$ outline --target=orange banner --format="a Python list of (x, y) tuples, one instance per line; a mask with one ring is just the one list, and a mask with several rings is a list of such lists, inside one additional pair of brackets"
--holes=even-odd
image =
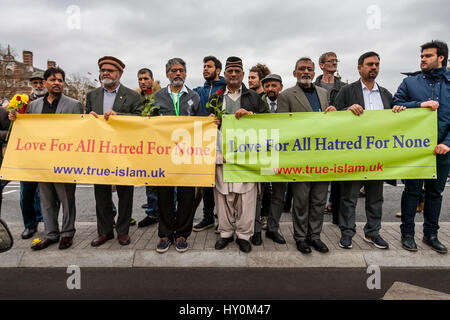
[(106, 121), (101, 117), (97, 119), (91, 115), (19, 115), (14, 123), (0, 173), (0, 178), (6, 180), (46, 182), (65, 182), (95, 184), (126, 185), (214, 186), (216, 140), (217, 128), (210, 117), (188, 117), (164, 116), (148, 118), (132, 116), (112, 116)]

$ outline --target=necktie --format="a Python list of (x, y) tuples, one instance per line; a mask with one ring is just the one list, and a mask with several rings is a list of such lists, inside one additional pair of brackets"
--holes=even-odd
[(270, 111), (271, 113), (275, 113), (276, 110), (275, 109), (276, 103), (275, 102), (271, 102), (270, 105)]

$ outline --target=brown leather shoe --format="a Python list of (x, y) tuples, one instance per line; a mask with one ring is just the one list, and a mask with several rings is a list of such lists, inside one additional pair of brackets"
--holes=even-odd
[(131, 240), (128, 234), (124, 234), (122, 235), (118, 235), (118, 238), (119, 244), (123, 246), (128, 245), (130, 244)]
[(419, 203), (416, 211), (420, 213), (421, 212), (424, 210), (424, 201), (420, 202)]
[(98, 237), (91, 242), (91, 246), (95, 247), (99, 246), (103, 244), (107, 241), (113, 239), (114, 239), (114, 233), (111, 233), (107, 235), (103, 235), (99, 234)]
[(40, 250), (44, 249), (53, 244), (59, 242), (59, 239), (54, 240), (50, 239), (44, 239), (44, 240), (36, 244), (31, 246), (31, 249), (34, 250)]
[(73, 237), (61, 237), (59, 244), (59, 249), (62, 250), (66, 249), (72, 246), (73, 242)]

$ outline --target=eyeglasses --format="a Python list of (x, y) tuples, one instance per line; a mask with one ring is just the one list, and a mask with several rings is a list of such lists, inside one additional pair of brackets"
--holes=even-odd
[(329, 62), (330, 63), (337, 63), (341, 61), (337, 59), (329, 59), (331, 60), (326, 60), (325, 63)]
[(100, 73), (113, 73), (119, 70), (115, 69), (100, 69)]
[(307, 70), (312, 72), (313, 70), (314, 72), (314, 68), (310, 67), (307, 67), (304, 66), (297, 68), (297, 70), (302, 71), (303, 71)]
[(177, 73), (179, 71), (180, 73), (184, 73), (185, 71), (185, 69), (183, 68), (175, 69), (177, 68), (172, 68), (168, 70), (172, 73)]

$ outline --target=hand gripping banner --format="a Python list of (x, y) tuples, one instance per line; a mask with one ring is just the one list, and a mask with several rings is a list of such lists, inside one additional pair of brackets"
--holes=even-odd
[(247, 115), (237, 120), (232, 114), (223, 117), (223, 146), (225, 162), (224, 169), (224, 182), (288, 182), (311, 181), (368, 180), (436, 178), (436, 158), (433, 154), (437, 141), (437, 113), (427, 109), (409, 109), (396, 114), (390, 110), (366, 111), (359, 117), (349, 111), (329, 112), (325, 114), (316, 112)]
[(97, 119), (91, 115), (19, 115), (13, 126), (0, 173), (1, 179), (7, 180), (122, 185), (199, 186), (214, 186), (216, 142), (217, 128), (210, 117), (183, 117), (167, 116), (147, 118), (132, 116), (111, 116), (107, 122), (101, 117)]

